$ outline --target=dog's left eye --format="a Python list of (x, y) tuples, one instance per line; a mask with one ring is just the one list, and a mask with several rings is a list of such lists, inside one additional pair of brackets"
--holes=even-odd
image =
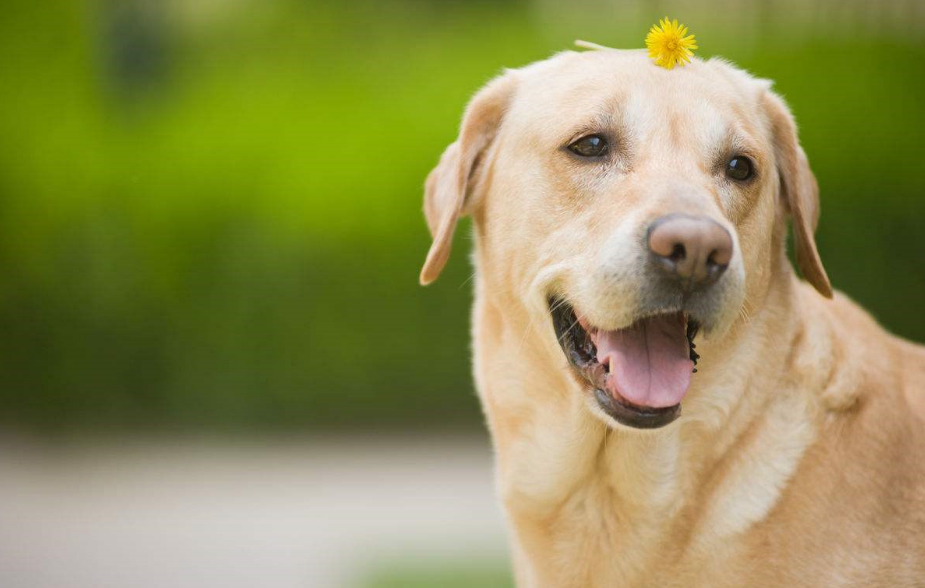
[(739, 181), (743, 181), (749, 179), (753, 174), (753, 163), (748, 157), (737, 155), (729, 161), (725, 172), (727, 177)]
[(598, 157), (603, 155), (607, 152), (608, 144), (605, 138), (600, 135), (594, 134), (581, 137), (569, 145), (568, 149), (577, 155), (584, 157)]

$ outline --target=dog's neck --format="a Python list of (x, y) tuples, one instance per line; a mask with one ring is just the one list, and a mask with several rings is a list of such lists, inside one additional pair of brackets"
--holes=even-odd
[[(807, 326), (799, 316), (803, 289), (789, 270), (786, 279), (777, 280), (766, 295), (776, 299), (759, 307), (778, 309), (774, 314), (758, 312), (743, 318), (719, 341), (704, 341), (699, 369), (678, 422), (651, 432), (608, 427), (588, 410), (587, 395), (569, 375), (559, 349), (542, 343), (550, 338), (541, 331), (549, 325), (530, 324), (526, 332), (497, 324), (507, 320), (486, 291), (480, 292), (475, 328), (484, 336), (476, 349), (477, 379), (498, 454), (499, 488), (530, 569), (563, 556), (562, 547), (578, 545), (587, 553), (574, 553), (575, 561), (595, 561), (587, 554), (598, 552), (608, 565), (621, 567), (615, 577), (639, 577), (665, 556), (718, 548), (724, 539), (762, 519), (772, 508), (814, 436), (819, 405), (786, 378), (795, 371)], [(826, 363), (815, 356), (804, 363), (817, 367)], [(547, 365), (547, 370), (526, 371), (528, 366)], [(622, 557), (614, 551), (623, 548), (632, 556)], [(603, 573), (589, 568), (588, 575)]]

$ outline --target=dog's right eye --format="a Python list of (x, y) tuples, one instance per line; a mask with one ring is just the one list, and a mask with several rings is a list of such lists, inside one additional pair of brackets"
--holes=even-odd
[(569, 150), (577, 155), (584, 157), (598, 157), (603, 155), (607, 152), (608, 144), (605, 138), (600, 135), (593, 134), (579, 138), (568, 146)]

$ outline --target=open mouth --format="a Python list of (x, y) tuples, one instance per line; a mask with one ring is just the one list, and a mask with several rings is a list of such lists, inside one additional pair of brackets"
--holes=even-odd
[(650, 429), (665, 426), (680, 416), (681, 402), (687, 391), (698, 357), (693, 340), (699, 329), (699, 324), (682, 312), (663, 313), (642, 318), (626, 328), (615, 330), (604, 330), (591, 325), (564, 300), (550, 299), (549, 304), (556, 336), (569, 362), (581, 378), (592, 387), (596, 401), (603, 412), (622, 424), (637, 428)]

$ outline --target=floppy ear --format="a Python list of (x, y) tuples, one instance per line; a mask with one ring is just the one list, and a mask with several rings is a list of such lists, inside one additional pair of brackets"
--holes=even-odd
[(792, 219), (797, 264), (803, 276), (819, 293), (828, 298), (833, 296), (831, 285), (822, 263), (813, 237), (820, 213), (818, 186), (805, 154), (798, 141), (796, 125), (788, 108), (780, 97), (768, 90), (763, 97), (764, 106), (771, 125), (781, 190)]
[(449, 257), (454, 232), (459, 217), (470, 212), (472, 205), (472, 192), (477, 183), (476, 178), (478, 169), (484, 167), (483, 155), (493, 141), (514, 91), (514, 76), (509, 73), (490, 81), (470, 102), (465, 111), (457, 140), (448, 146), (435, 169), (430, 172), (425, 184), (424, 212), (433, 241), (420, 274), (420, 284), (426, 285), (434, 281), (439, 275)]

